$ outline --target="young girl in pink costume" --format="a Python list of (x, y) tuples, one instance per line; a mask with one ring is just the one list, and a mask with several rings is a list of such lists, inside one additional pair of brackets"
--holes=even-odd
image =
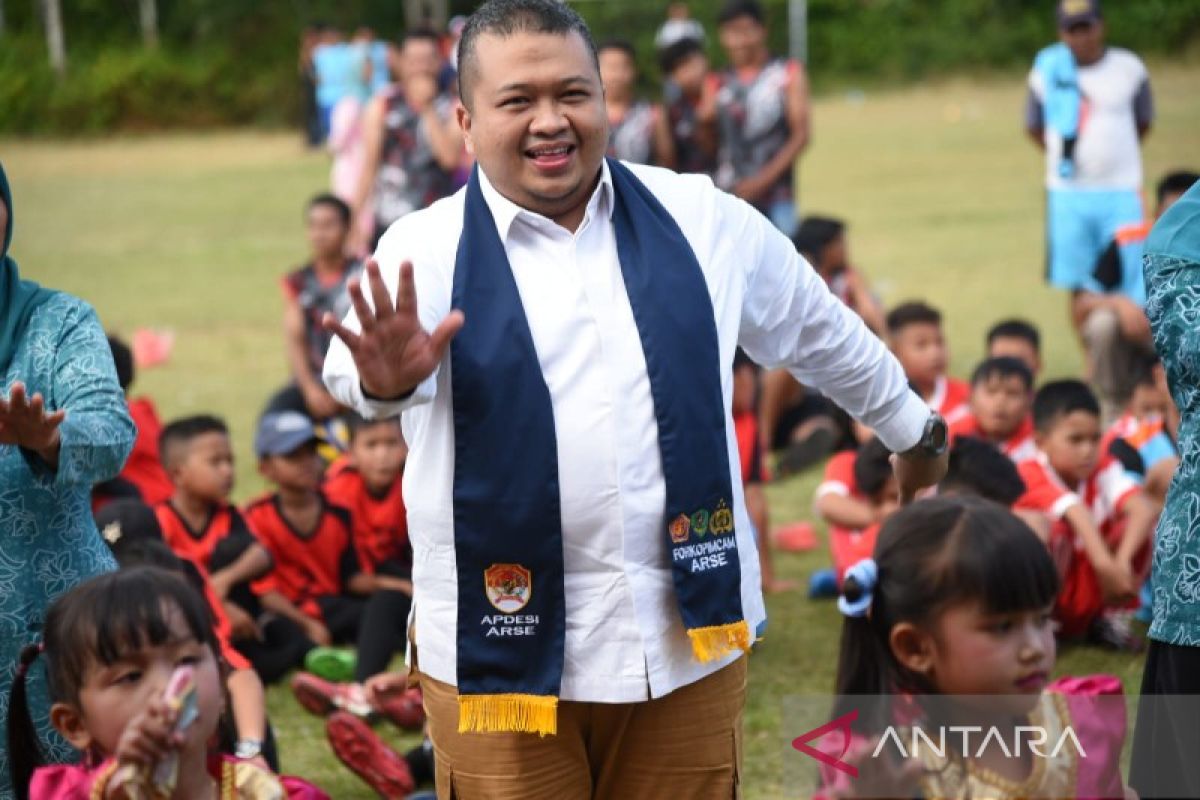
[(1126, 798), (1118, 764), (1125, 732), (1125, 709), (1120, 681), (1113, 676), (1050, 679), (1056, 656), (1055, 628), (1051, 615), (1058, 587), (1057, 571), (1044, 545), (1025, 524), (1000, 505), (969, 497), (942, 497), (919, 502), (896, 513), (883, 526), (872, 558), (857, 563), (847, 573), (838, 605), (844, 616), (834, 718), (848, 721), (849, 737), (826, 736), (817, 746), (843, 767), (823, 766), (821, 797), (962, 798)]
[[(9, 709), (9, 754), (15, 792), (19, 800), (136, 800), (153, 797), (174, 800), (320, 800), (328, 796), (300, 779), (278, 777), (251, 763), (209, 752), (225, 704), (211, 623), (203, 600), (180, 577), (155, 567), (137, 567), (88, 580), (57, 600), (47, 613), (43, 644), (26, 648), (22, 655)], [(50, 721), (67, 742), (84, 754), (81, 764), (38, 767), (40, 758), (25, 696), (24, 676), (41, 654), (46, 666), (51, 696)], [(175, 724), (181, 712), (164, 698), (164, 691), (178, 668), (188, 666), (195, 692), (192, 723), (178, 731)], [(177, 764), (172, 788), (165, 794), (152, 792), (142, 779), (171, 756)]]

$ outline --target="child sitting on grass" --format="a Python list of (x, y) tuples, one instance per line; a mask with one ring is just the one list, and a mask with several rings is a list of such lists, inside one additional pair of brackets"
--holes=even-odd
[(284, 643), (288, 638), (285, 631), (265, 631), (257, 620), (262, 613), (249, 584), (271, 568), (270, 556), (254, 537), (241, 513), (228, 502), (234, 483), (233, 451), (226, 425), (221, 419), (208, 415), (196, 415), (172, 421), (162, 431), (159, 448), (163, 463), (174, 485), (172, 497), (154, 507), (164, 541), (180, 557), (198, 564), (205, 571), (231, 625), (233, 638), (253, 662), (263, 681), (270, 683), (279, 678), (279, 649), (285, 658), (294, 648)]
[(733, 385), (732, 410), (747, 512), (755, 528), (761, 569), (763, 590), (767, 592), (787, 591), (795, 587), (792, 582), (776, 579), (774, 571), (769, 528), (769, 508), (764, 486), (768, 476), (762, 437), (758, 423), (758, 398), (760, 386), (760, 368), (739, 348), (735, 354), (733, 369)]
[(406, 512), (402, 492), (402, 481), (407, 449), (398, 418), (367, 420), (354, 414), (349, 417), (349, 452), (332, 463), (325, 474), (322, 491), (331, 503), (350, 511), (355, 545), (363, 570), (377, 577), (381, 585), (403, 591), (411, 596), (412, 547), (409, 542)]
[(880, 524), (899, 507), (899, 492), (890, 461), (891, 452), (874, 436), (856, 451), (837, 453), (827, 467), (826, 478), (816, 491), (816, 509), (828, 524), (830, 549), (833, 562), (832, 582), (821, 573), (814, 577), (810, 593), (816, 595), (831, 593), (841, 584), (846, 569), (872, 552)]
[(1173, 402), (1159, 374), (1161, 365), (1156, 357), (1142, 363), (1134, 377), (1132, 394), (1125, 403), (1122, 414), (1107, 431), (1102, 442), (1102, 450), (1118, 459), (1130, 474), (1143, 485), (1144, 490), (1150, 499), (1160, 505), (1164, 502), (1169, 484), (1179, 463), (1178, 449), (1168, 429), (1168, 421), (1174, 411)]
[(901, 364), (912, 388), (951, 425), (966, 413), (970, 392), (969, 384), (946, 376), (949, 354), (942, 327), (942, 315), (938, 310), (922, 302), (907, 302), (892, 309), (887, 315), (886, 320), (889, 346)]
[(382, 577), (363, 570), (354, 544), (350, 511), (331, 504), (320, 490), (321, 468), (315, 431), (308, 417), (296, 411), (265, 415), (260, 421), (255, 443), (260, 472), (277, 491), (250, 504), (245, 513), (250, 526), (271, 557), (274, 568), (254, 585), (264, 609), (292, 621), (310, 645), (357, 643), (357, 658), (341, 651), (315, 650), (304, 659), (307, 669), (333, 681), (361, 681), (384, 670), (394, 654), (404, 647), (410, 595), (383, 585)]
[(1031, 323), (1022, 319), (1007, 319), (993, 325), (989, 330), (986, 337), (986, 348), (987, 358), (1010, 357), (1020, 360), (1028, 367), (1035, 381), (1040, 374), (1042, 367), (1040, 342), (1041, 343), (1040, 331)]
[[(149, 796), (164, 796), (176, 800), (216, 797), (248, 800), (315, 799), (329, 796), (302, 780), (278, 777), (259, 766), (210, 751), (209, 744), (217, 730), (224, 706), (216, 644), (205, 602), (180, 576), (154, 567), (138, 567), (98, 576), (75, 587), (56, 601), (46, 615), (42, 644), (23, 649), (9, 707), (9, 755), (15, 792), (19, 800), (85, 800), (132, 800)], [(45, 662), (51, 695), (50, 719), (56, 730), (85, 757), (79, 764), (42, 767), (25, 692), (25, 676), (40, 654)], [(192, 702), (179, 709), (164, 696), (169, 685), (190, 680)], [(159, 766), (169, 759), (175, 761), (173, 775), (158, 795), (151, 795)]]
[[(844, 617), (832, 718), (847, 720), (846, 736), (827, 735), (813, 743), (825, 755), (819, 798), (938, 798), (1129, 797), (1119, 769), (1126, 714), (1120, 679), (1105, 675), (1050, 680), (1057, 660), (1052, 610), (1059, 585), (1055, 565), (1036, 536), (1000, 505), (971, 497), (939, 497), (917, 502), (895, 513), (882, 528), (873, 558), (861, 561), (849, 571), (838, 606)], [(1031, 744), (1038, 729), (1046, 747)], [(1058, 746), (1068, 729), (1075, 740)]]
[(972, 377), (969, 412), (949, 427), (952, 442), (960, 437), (973, 437), (989, 442), (1015, 462), (1019, 463), (1037, 455), (1031, 411), (1033, 396), (1033, 376), (1026, 364), (1012, 357), (996, 357), (987, 359), (977, 367)]
[(159, 451), (159, 437), (162, 427), (156, 406), (149, 397), (130, 397), (130, 389), (135, 378), (135, 360), (132, 352), (126, 343), (117, 337), (109, 335), (108, 341), (119, 383), (126, 396), (128, 411), (137, 428), (137, 434), (132, 451), (118, 476), (93, 488), (93, 512), (97, 511), (108, 501), (122, 497), (135, 497), (152, 506), (169, 498), (173, 491), (172, 483), (161, 463)]
[(162, 532), (153, 510), (136, 500), (124, 499), (107, 505), (96, 517), (97, 525), (122, 570), (145, 565), (158, 567), (180, 575), (205, 599), (212, 622), (214, 636), (223, 665), (222, 676), (232, 712), (223, 719), (220, 739), (221, 751), (248, 760), (254, 760), (273, 770), (278, 770), (278, 758), (266, 715), (264, 686), (249, 661), (231, 645), (231, 624), (203, 569), (193, 561), (176, 556), (163, 541)]
[(1018, 467), (1028, 490), (1017, 506), (1044, 514), (1052, 524), (1048, 544), (1063, 581), (1055, 611), (1065, 638), (1089, 633), (1099, 643), (1125, 647), (1135, 646), (1119, 614), (1104, 614), (1128, 604), (1137, 591), (1138, 577), (1145, 574), (1149, 543), (1157, 513), (1136, 482), (1130, 478), (1120, 463), (1100, 450), (1100, 410), (1098, 401), (1086, 385), (1073, 379), (1046, 383), (1035, 396), (1033, 411), (1039, 453)]

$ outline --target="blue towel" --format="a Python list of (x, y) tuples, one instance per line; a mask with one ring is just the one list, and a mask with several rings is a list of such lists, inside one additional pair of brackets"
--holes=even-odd
[(1073, 55), (1067, 45), (1061, 42), (1042, 49), (1035, 58), (1035, 69), (1041, 77), (1044, 90), (1043, 101), (1045, 124), (1062, 137), (1063, 147), (1058, 169), (1061, 178), (1071, 178), (1075, 175), (1074, 148), (1078, 136), (1082, 101), (1078, 83), (1077, 66)]

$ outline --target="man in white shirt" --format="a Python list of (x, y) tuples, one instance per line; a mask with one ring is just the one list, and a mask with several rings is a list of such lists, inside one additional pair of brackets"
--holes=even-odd
[[(608, 123), (593, 42), (581, 17), (556, 0), (492, 0), (473, 14), (460, 41), (460, 125), (480, 170), (468, 189), (394, 223), (367, 268), (369, 291), (351, 287), (354, 312), (342, 323), (326, 318), (338, 338), (325, 364), (325, 380), (333, 395), (369, 417), (401, 414), (410, 451), (404, 488), (415, 561), (412, 666), (420, 675), (437, 762), (439, 796), (559, 798), (731, 797), (737, 787), (746, 668), (741, 644), (704, 661), (676, 598), (675, 543), (690, 539), (687, 517), (667, 517), (671, 481), (661, 407), (691, 386), (655, 384), (655, 345), (643, 332), (625, 262), (631, 242), (621, 226), (627, 186), (639, 186), (651, 193), (694, 256), (710, 308), (665, 302), (643, 312), (695, 322), (696, 335), (714, 332), (713, 396), (701, 404), (723, 428), (732, 515), (723, 509), (711, 515), (713, 537), (702, 539), (710, 517), (704, 510), (691, 517), (697, 548), (710, 547), (723, 529), (722, 554), (740, 554), (737, 589), (731, 599), (751, 632), (766, 622), (753, 533), (735, 470), (738, 460), (730, 412), (733, 354), (739, 343), (758, 364), (787, 367), (870, 425), (898, 456), (895, 469), (905, 497), (936, 482), (945, 471), (945, 425), (908, 387), (902, 369), (879, 340), (834, 296), (784, 236), (747, 203), (716, 190), (708, 178), (604, 161)], [(502, 711), (481, 723), (472, 713), (462, 681), (477, 621), (460, 613), (484, 583), (495, 608), (518, 607), (529, 601), (529, 571), (507, 569), (503, 591), (464, 567), (458, 473), (474, 454), (455, 448), (467, 426), (451, 377), (467, 364), (448, 354), (489, 312), (488, 297), (467, 317), (451, 305), (465, 266), (459, 250), (482, 222), (489, 215), (504, 253), (480, 252), (482, 258), (506, 257), (548, 398), (557, 456), (555, 499), (561, 511), (564, 624), (553, 737), (503, 731), (471, 736), (461, 730), (538, 730)], [(498, 482), (529, 469), (529, 453), (519, 446), (489, 466)], [(525, 334), (505, 332), (491, 356), (508, 359)], [(672, 258), (650, 266), (665, 275), (681, 268)], [(373, 681), (374, 693), (395, 689), (398, 678)], [(517, 627), (546, 621), (512, 611)], [(655, 233), (634, 220), (634, 232)], [(698, 386), (706, 365), (695, 364)]]
[(1142, 61), (1130, 51), (1105, 45), (1105, 28), (1098, 0), (1059, 0), (1057, 13), (1060, 42), (1041, 51), (1030, 74), (1025, 116), (1026, 131), (1046, 157), (1048, 281), (1053, 285), (1074, 291), (1084, 287), (1097, 260), (1121, 227), (1142, 222), (1144, 213), (1140, 194), (1143, 180), (1140, 145), (1153, 120), (1153, 103), (1148, 73)]

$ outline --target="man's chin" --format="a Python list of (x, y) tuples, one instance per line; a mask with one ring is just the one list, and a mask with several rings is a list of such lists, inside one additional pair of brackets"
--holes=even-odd
[(546, 216), (552, 217), (570, 210), (581, 201), (582, 182), (577, 175), (549, 180), (528, 181), (523, 187), (523, 193), (530, 204), (530, 209)]

